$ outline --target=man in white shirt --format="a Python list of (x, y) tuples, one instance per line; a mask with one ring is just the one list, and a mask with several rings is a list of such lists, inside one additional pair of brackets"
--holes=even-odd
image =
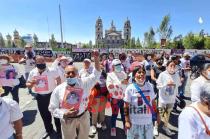
[[(19, 62), (19, 64), (24, 64), (25, 74), (25, 78), (27, 81), (30, 72), (34, 67), (35, 69), (35, 56), (36, 56), (31, 44), (27, 44), (26, 46), (25, 44), (25, 54), (24, 58), (22, 58)], [(29, 94), (33, 95), (35, 94), (33, 94), (31, 89), (27, 90), (29, 91)]]
[[(95, 69), (94, 69), (92, 74), (87, 77), (81, 78), (78, 77), (78, 71), (76, 67), (71, 65), (67, 66), (65, 69), (65, 73), (66, 81), (54, 89), (50, 102), (49, 109), (53, 115), (55, 117), (60, 118), (61, 122), (63, 137), (63, 139), (87, 139), (88, 137), (90, 126), (89, 114), (87, 111), (87, 105), (88, 101), (89, 93), (91, 89), (99, 80), (101, 73), (100, 69), (99, 56), (99, 51), (98, 53), (97, 51), (93, 53), (95, 64)], [(77, 101), (73, 101), (69, 103), (71, 96), (71, 94), (75, 94), (72, 96), (76, 96)]]
[(65, 56), (61, 56), (59, 57), (52, 63), (51, 68), (57, 71), (58, 71), (59, 75), (61, 79), (61, 82), (62, 84), (65, 80), (65, 70), (66, 66), (70, 65), (72, 61), (73, 61), (71, 57), (69, 57), (69, 58)]
[[(22, 120), (23, 115), (17, 103), (17, 102), (14, 101), (10, 99), (6, 98), (4, 98), (0, 97), (0, 139), (14, 139), (14, 135), (15, 137), (15, 139), (23, 139), (22, 134)], [(1, 95), (1, 91), (0, 93)], [(15, 134), (14, 133), (15, 130)]]
[[(36, 96), (39, 111), (43, 121), (46, 130), (46, 134), (43, 135), (43, 138), (46, 138), (46, 136), (53, 136), (56, 134), (55, 133), (53, 129), (52, 120), (51, 114), (48, 109), (49, 104), (51, 95), (56, 86), (60, 84), (61, 82), (61, 80), (57, 71), (51, 69), (46, 66), (45, 58), (42, 56), (37, 56), (36, 59), (36, 68), (35, 68), (30, 72), (27, 83), (26, 82), (27, 87), (32, 88), (33, 92), (37, 94), (37, 98)], [(60, 122), (58, 118), (57, 120), (55, 117), (55, 123), (58, 135), (60, 136), (61, 134)], [(42, 83), (42, 85), (38, 84), (41, 83)]]

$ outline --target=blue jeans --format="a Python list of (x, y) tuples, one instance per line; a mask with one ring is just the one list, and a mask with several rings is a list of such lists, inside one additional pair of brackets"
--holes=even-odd
[(115, 128), (116, 126), (116, 122), (119, 111), (120, 109), (121, 119), (123, 121), (123, 125), (125, 125), (125, 121), (124, 108), (124, 101), (122, 99), (118, 100), (120, 99), (116, 99), (112, 98), (111, 101), (112, 114), (111, 119), (111, 128)]
[(188, 78), (189, 77), (185, 76), (184, 80), (181, 86), (178, 87), (179, 96), (184, 96), (185, 92), (185, 88), (187, 83)]
[(15, 135), (13, 135), (8, 138), (9, 139), (15, 139), (14, 136)]
[(127, 139), (153, 139), (153, 124), (151, 123), (152, 124), (144, 125), (137, 125), (133, 124), (129, 130), (127, 130)]
[[(29, 95), (30, 93), (33, 97), (35, 95), (32, 91), (32, 89), (28, 88)], [(26, 82), (28, 80), (29, 72), (27, 72), (26, 74), (25, 72), (25, 76)]]

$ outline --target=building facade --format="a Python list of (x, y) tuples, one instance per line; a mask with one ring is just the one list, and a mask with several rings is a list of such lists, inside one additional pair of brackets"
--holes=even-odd
[(106, 30), (105, 31), (105, 35), (103, 35), (103, 23), (101, 18), (99, 17), (96, 22), (95, 29), (95, 43), (96, 47), (116, 48), (119, 48), (123, 46), (127, 41), (131, 39), (131, 27), (130, 20), (127, 19), (124, 24), (124, 28), (123, 32), (119, 30), (117, 30), (115, 26), (113, 21), (112, 20), (110, 29)]

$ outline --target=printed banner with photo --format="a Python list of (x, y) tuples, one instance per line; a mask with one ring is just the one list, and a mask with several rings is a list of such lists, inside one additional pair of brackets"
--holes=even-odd
[(14, 81), (16, 78), (17, 73), (16, 72), (13, 66), (9, 65), (0, 65), (0, 86), (13, 86), (14, 82)]
[(36, 80), (36, 84), (34, 89), (36, 93), (37, 92), (44, 92), (49, 90), (48, 83), (48, 79), (46, 75), (41, 75), (43, 76), (35, 76), (34, 79)]
[(80, 105), (82, 98), (83, 94), (83, 90), (82, 88), (68, 87), (67, 87), (65, 91), (65, 94), (62, 102), (62, 106), (61, 107), (65, 109), (69, 109), (73, 108), (77, 110), (79, 110)]

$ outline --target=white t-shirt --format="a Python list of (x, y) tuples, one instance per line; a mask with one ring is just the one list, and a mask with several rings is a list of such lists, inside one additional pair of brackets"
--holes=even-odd
[[(147, 105), (142, 97), (133, 84), (130, 84), (126, 89), (125, 94), (124, 101), (129, 103), (129, 113), (130, 119), (132, 124), (139, 125), (144, 125), (151, 124), (152, 122), (152, 114), (148, 105)], [(145, 82), (145, 85), (142, 87), (140, 87), (145, 96), (149, 101), (152, 107), (152, 102), (155, 98), (155, 95), (154, 90), (152, 86), (149, 82)]]
[[(146, 72), (146, 76), (151, 76), (151, 69), (154, 65), (153, 61), (151, 60), (149, 61), (145, 60), (143, 61), (145, 68)], [(148, 70), (147, 71), (146, 66), (150, 66), (150, 69)]]
[(22, 118), (23, 116), (23, 115), (20, 109), (18, 103), (13, 100), (6, 98), (1, 98), (0, 96), (0, 103), (3, 103), (0, 106), (0, 139), (7, 139), (14, 133), (13, 122), (18, 120)]
[[(190, 60), (187, 60), (183, 58), (181, 58), (180, 61), (181, 61), (180, 65), (182, 69), (189, 68), (190, 66)], [(186, 78), (188, 75), (189, 71), (184, 71)]]
[[(178, 137), (180, 139), (210, 139), (210, 136), (206, 134), (206, 131), (203, 122), (202, 123), (201, 119), (196, 110), (190, 107), (186, 107), (181, 113), (179, 116), (179, 120)], [(209, 130), (210, 128), (210, 117), (209, 117), (203, 113), (204, 112), (199, 111), (202, 116), (208, 127)], [(198, 103), (194, 103), (191, 105), (197, 108), (198, 111), (197, 104)]]
[[(125, 90), (127, 86), (127, 85), (122, 84), (121, 82), (126, 79), (127, 79), (127, 76), (125, 72), (123, 71), (119, 73), (115, 72), (108, 73), (106, 83), (108, 90), (111, 95), (112, 98), (119, 99), (123, 99)], [(110, 85), (114, 87), (112, 88), (110, 88)]]
[(200, 101), (200, 94), (202, 90), (202, 88), (206, 83), (210, 85), (210, 80), (208, 80), (201, 75), (202, 76), (200, 76), (194, 80), (192, 82), (190, 87), (191, 97), (192, 102)]
[(52, 69), (48, 68), (40, 75), (40, 73), (39, 73), (37, 68), (34, 68), (30, 73), (28, 79), (28, 81), (33, 81), (31, 80), (35, 79), (37, 80), (36, 85), (32, 88), (33, 92), (40, 94), (48, 94), (52, 92), (53, 92), (53, 91), (57, 85), (56, 81), (56, 78), (60, 77), (59, 76), (58, 71), (56, 71)]
[[(177, 94), (178, 94), (178, 88), (181, 84), (181, 82), (179, 74), (177, 72), (173, 75), (169, 74), (167, 70), (161, 73), (160, 74), (156, 82), (157, 83), (157, 87), (159, 90), (159, 102), (163, 104), (168, 104), (175, 103), (175, 99)], [(174, 83), (174, 86), (169, 86), (167, 85), (170, 80)]]
[(35, 68), (35, 60), (33, 59), (26, 59), (26, 62), (24, 66), (25, 70), (25, 73), (29, 73), (31, 70)]
[[(82, 94), (80, 100), (79, 111), (78, 115), (79, 115), (85, 111), (87, 107), (89, 94), (90, 91), (99, 80), (101, 73), (100, 71), (94, 70), (93, 69), (93, 73), (90, 76), (82, 78), (78, 78), (78, 81), (75, 87), (76, 89), (76, 87), (81, 89), (83, 93)], [(62, 108), (61, 109), (61, 105), (63, 101), (65, 95), (65, 91), (67, 86), (67, 83), (65, 82), (56, 87), (51, 96), (50, 104), (49, 105), (49, 109), (52, 113), (54, 117), (61, 118), (61, 119), (63, 118), (63, 114), (68, 111), (68, 109)]]
[(89, 67), (89, 69), (86, 69), (82, 68), (79, 72), (79, 77), (83, 78), (84, 77), (88, 77), (93, 71), (93, 67)]

